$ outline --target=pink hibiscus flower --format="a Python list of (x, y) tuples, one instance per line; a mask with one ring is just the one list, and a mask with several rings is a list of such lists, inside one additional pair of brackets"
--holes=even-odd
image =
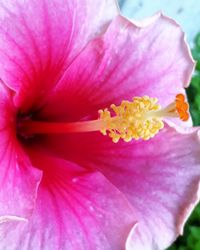
[[(99, 118), (98, 110), (106, 108), (112, 104), (119, 105), (122, 100), (130, 100), (136, 96), (142, 97), (146, 95), (157, 99), (163, 108), (174, 101), (175, 96), (179, 93), (184, 93), (184, 88), (189, 81), (194, 65), (179, 26), (172, 20), (160, 14), (142, 23), (131, 22), (120, 16), (115, 0), (50, 0), (1, 0), (0, 5), (0, 125), (0, 159), (1, 163), (0, 182), (0, 250), (100, 250), (157, 250), (166, 248), (182, 231), (185, 220), (198, 200), (198, 191), (200, 176), (200, 164), (198, 131), (188, 128), (178, 130), (178, 125), (169, 126), (165, 123), (165, 128), (149, 141), (133, 140), (128, 143), (121, 140), (116, 144), (107, 136), (103, 136), (99, 131), (91, 132), (87, 128), (85, 133), (71, 133), (68, 125), (68, 132), (60, 134), (59, 124), (70, 124), (71, 129), (80, 125)], [(39, 133), (38, 121), (47, 127), (54, 122), (55, 132)], [(179, 117), (186, 117), (181, 112), (187, 109), (181, 107)], [(179, 111), (176, 106), (176, 111), (170, 110), (173, 115)], [(110, 134), (114, 131), (110, 126)]]

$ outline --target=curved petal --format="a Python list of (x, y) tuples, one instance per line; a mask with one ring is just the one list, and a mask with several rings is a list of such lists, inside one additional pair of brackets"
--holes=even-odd
[(15, 111), (12, 105), (12, 102), (10, 97), (10, 93), (0, 81), (0, 150), (0, 223), (10, 220), (16, 220), (25, 219), (31, 215), (35, 202), (37, 189), (41, 178), (41, 172), (33, 168), (29, 160), (26, 155), (20, 147), (16, 139), (14, 124)]
[[(44, 0), (29, 1), (19, 0), (1, 0), (0, 6), (0, 76), (7, 85), (19, 93), (15, 100), (18, 105), (27, 110), (31, 106), (38, 104), (38, 100), (53, 86), (55, 86), (57, 81), (66, 68), (83, 48), (89, 40), (103, 32), (107, 26), (112, 17), (118, 14), (117, 4), (115, 0), (84, 0), (80, 1), (74, 0), (66, 1), (68, 0), (50, 0), (52, 1)], [(26, 107), (22, 106), (25, 102)]]
[(104, 137), (97, 133), (70, 135), (63, 141), (61, 135), (56, 143), (55, 138), (51, 142), (50, 138), (45, 145), (49, 145), (54, 152), (61, 157), (66, 158), (78, 163), (86, 168), (98, 170), (104, 174), (122, 193), (124, 193), (133, 206), (136, 211), (136, 216), (138, 223), (127, 243), (127, 249), (136, 250), (147, 250), (164, 249), (172, 243), (178, 235), (182, 233), (184, 223), (199, 198), (197, 192), (199, 188), (200, 174), (200, 145), (197, 131), (184, 133), (178, 132), (173, 128), (166, 128), (152, 139), (148, 141), (133, 141), (129, 143), (120, 142), (114, 145), (109, 138)]
[[(9, 243), (9, 250), (15, 250), (16, 246), (22, 250), (82, 250), (95, 249), (104, 250), (123, 249), (125, 246), (126, 239), (134, 223), (133, 211), (122, 194), (99, 173), (88, 173), (84, 171), (81, 172), (78, 166), (69, 162), (52, 157), (36, 154), (33, 161), (39, 166), (49, 168), (44, 173), (44, 177), (39, 189), (35, 212), (29, 222), (7, 223), (0, 227), (1, 235), (0, 233), (1, 247), (6, 250)], [(10, 240), (11, 236), (13, 240), (11, 244)], [(78, 172), (76, 174), (75, 168)]]
[(77, 120), (94, 112), (97, 114), (97, 110), (108, 106), (113, 103), (118, 104), (125, 99), (130, 100), (134, 96), (140, 96), (147, 95), (158, 98), (161, 105), (167, 105), (173, 101), (177, 93), (184, 92), (184, 88), (189, 81), (193, 70), (194, 64), (187, 46), (185, 42), (184, 35), (179, 26), (172, 20), (160, 14), (158, 14), (149, 20), (139, 24), (133, 23), (121, 17), (117, 17), (110, 25), (105, 34), (101, 37), (91, 42), (87, 47), (76, 59), (67, 71), (58, 85), (54, 92), (49, 95), (48, 101), (42, 111), (41, 117), (47, 117), (54, 120), (68, 119)]

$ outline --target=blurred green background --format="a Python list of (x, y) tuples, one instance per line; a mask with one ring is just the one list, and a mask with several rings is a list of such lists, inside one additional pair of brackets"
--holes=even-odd
[[(200, 125), (200, 34), (199, 32), (195, 38), (194, 45), (194, 46), (192, 50), (193, 58), (197, 61), (196, 68), (195, 72), (190, 85), (188, 89), (187, 88), (187, 93), (190, 106), (190, 111), (192, 116), (193, 122), (195, 126)], [(200, 250), (200, 203), (193, 212), (187, 223), (185, 227), (184, 234), (184, 235), (178, 238), (177, 241), (167, 250)]]

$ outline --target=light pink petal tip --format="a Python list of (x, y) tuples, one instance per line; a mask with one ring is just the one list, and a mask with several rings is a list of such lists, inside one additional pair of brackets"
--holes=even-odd
[(69, 117), (76, 120), (95, 112), (99, 109), (106, 107), (113, 103), (118, 104), (123, 100), (129, 100), (133, 97), (147, 95), (151, 97), (157, 97), (161, 105), (167, 105), (172, 102), (178, 93), (184, 93), (184, 88), (189, 81), (194, 67), (194, 65), (184, 38), (184, 34), (175, 22), (161, 14), (156, 14), (151, 21), (139, 26), (131, 22), (120, 16), (115, 18), (108, 28), (105, 34), (91, 42), (74, 61), (54, 90), (54, 92), (49, 94), (48, 100), (42, 111), (42, 116), (52, 117), (52, 119), (60, 119), (60, 117)]
[[(195, 68), (196, 63), (193, 58), (191, 52), (189, 45), (186, 38), (186, 34), (183, 31), (180, 25), (173, 19), (165, 15), (161, 12), (159, 12), (154, 15), (148, 18), (144, 19), (140, 21), (132, 19), (130, 20), (134, 25), (138, 27), (143, 28), (147, 27), (161, 18), (165, 19), (174, 26), (179, 29), (180, 33), (181, 33), (180, 48), (181, 49), (186, 61), (188, 61), (187, 70), (186, 68), (184, 76), (183, 85), (184, 87), (188, 87), (189, 84), (191, 79), (192, 74)], [(170, 43), (171, 41), (169, 40), (168, 42)], [(173, 40), (173, 35), (172, 38)]]
[[(167, 19), (179, 29), (182, 34), (180, 44), (181, 48), (183, 52), (183, 56), (188, 63), (186, 68), (185, 66), (185, 71), (183, 83), (183, 87), (186, 88), (189, 86), (193, 72), (194, 72), (196, 64), (196, 62), (193, 58), (189, 45), (189, 44), (187, 41), (186, 33), (183, 31), (181, 26), (173, 19), (169, 17), (162, 14), (163, 13), (158, 13), (158, 15), (160, 15)], [(181, 68), (181, 65), (180, 66)]]
[(78, 169), (77, 165), (63, 160), (47, 156), (43, 154), (41, 156), (37, 155), (36, 164), (41, 164), (40, 167), (49, 169), (45, 173), (43, 180), (39, 188), (36, 206), (33, 216), (28, 222), (10, 222), (6, 223), (0, 227), (1, 232), (0, 237), (2, 249), (6, 249), (9, 243), (9, 250), (16, 249), (16, 245), (21, 250), (58, 250), (62, 249), (73, 250), (98, 249), (105, 250), (121, 250), (124, 246), (129, 233), (134, 224), (134, 214), (130, 205), (120, 192), (99, 173), (92, 173), (88, 174), (84, 170), (78, 174), (72, 171), (69, 175), (68, 169)]
[[(115, 0), (83, 0), (79, 1), (73, 0), (68, 1), (64, 0), (59, 1), (55, 0), (47, 1), (49, 0), (24, 1), (20, 0), (2, 0), (0, 3), (0, 59), (0, 71), (1, 79), (11, 88), (15, 90), (18, 94), (15, 99), (16, 104), (27, 110), (32, 105), (41, 105), (45, 93), (55, 86), (58, 80), (67, 67), (77, 55), (91, 39), (105, 31), (107, 26), (112, 18), (118, 14), (117, 4)], [(24, 102), (27, 105), (23, 106)]]
[(20, 147), (16, 139), (14, 124), (15, 111), (13, 108), (12, 103), (9, 92), (4, 85), (0, 81), (0, 150), (0, 216), (0, 223), (11, 220), (22, 220), (27, 218), (31, 215), (34, 208), (37, 191), (38, 186), (41, 178), (41, 173), (38, 169), (33, 168), (28, 158)]

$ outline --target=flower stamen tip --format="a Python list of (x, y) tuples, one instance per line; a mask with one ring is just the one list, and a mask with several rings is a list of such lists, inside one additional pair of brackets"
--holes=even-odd
[(175, 102), (176, 104), (176, 109), (178, 113), (181, 120), (183, 121), (187, 121), (189, 118), (189, 106), (187, 102), (185, 100), (185, 96), (183, 94), (179, 94), (177, 95), (176, 96)]
[(151, 98), (148, 96), (138, 97), (134, 97), (131, 102), (123, 100), (119, 106), (112, 104), (110, 107), (110, 111), (107, 109), (99, 110), (100, 120), (102, 124), (101, 133), (110, 137), (114, 143), (118, 142), (121, 139), (127, 142), (131, 141), (133, 139), (137, 140), (140, 139), (147, 140), (155, 136), (164, 126), (163, 118), (172, 117), (179, 117), (183, 121), (187, 121), (189, 118), (189, 111), (188, 113), (189, 106), (185, 99), (184, 94), (177, 94), (175, 100), (166, 107), (162, 109), (158, 102), (158, 98)]

